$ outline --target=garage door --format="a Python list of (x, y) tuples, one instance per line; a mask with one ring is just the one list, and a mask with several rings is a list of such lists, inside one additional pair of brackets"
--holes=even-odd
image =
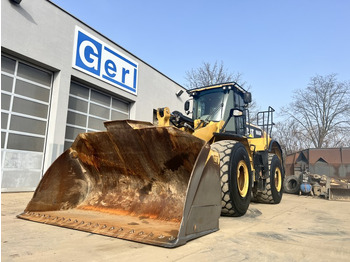
[(42, 69), (3, 55), (1, 58), (1, 119), (2, 177), (2, 191), (25, 191), (35, 189), (42, 176), (44, 155), (45, 151), (46, 135), (48, 123), (52, 81), (52, 73)]
[(105, 93), (98, 91), (75, 82), (72, 82), (70, 90), (68, 111), (65, 142), (65, 149), (69, 148), (76, 137), (79, 133), (92, 132), (105, 130), (103, 122), (111, 120), (123, 120), (129, 118), (129, 103)]

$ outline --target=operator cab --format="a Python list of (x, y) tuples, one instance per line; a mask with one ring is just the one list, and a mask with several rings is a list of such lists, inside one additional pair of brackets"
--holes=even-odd
[[(235, 82), (221, 84), (189, 90), (188, 92), (193, 98), (193, 120), (200, 120), (200, 126), (204, 126), (212, 121), (214, 122), (225, 121), (224, 132), (233, 133), (239, 135), (246, 135), (246, 120), (248, 112), (247, 107), (251, 100), (251, 93), (245, 90)], [(189, 108), (188, 103), (185, 104), (185, 110)]]

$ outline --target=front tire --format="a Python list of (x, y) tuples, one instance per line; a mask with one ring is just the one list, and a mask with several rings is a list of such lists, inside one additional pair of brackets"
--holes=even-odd
[(221, 215), (226, 216), (241, 216), (245, 214), (249, 206), (251, 198), (252, 182), (252, 174), (250, 164), (249, 156), (246, 149), (243, 144), (237, 141), (228, 140), (225, 140), (214, 143), (211, 148), (220, 154), (220, 171), (222, 194), (222, 208)]

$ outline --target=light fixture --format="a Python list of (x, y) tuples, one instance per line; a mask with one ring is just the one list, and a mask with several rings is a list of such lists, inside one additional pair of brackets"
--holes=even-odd
[(22, 0), (11, 0), (9, 1), (15, 4), (19, 4), (18, 5), (20, 4)]
[(176, 96), (179, 97), (182, 95), (183, 91), (184, 90), (180, 90), (176, 92)]

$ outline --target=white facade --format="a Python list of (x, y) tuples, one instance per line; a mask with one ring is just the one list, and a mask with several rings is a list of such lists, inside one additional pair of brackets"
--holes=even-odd
[(41, 0), (25, 0), (17, 5), (8, 0), (2, 0), (1, 5), (1, 53), (2, 57), (1, 72), (1, 132), (2, 138), (1, 175), (2, 191), (30, 191), (35, 189), (45, 171), (58, 156), (68, 147), (78, 133), (104, 130), (103, 122), (107, 120), (132, 119), (153, 122), (155, 108), (168, 106), (172, 110), (183, 111), (183, 104), (188, 98), (186, 91), (179, 97), (175, 94), (184, 88), (126, 50), (58, 7), (49, 1)]

